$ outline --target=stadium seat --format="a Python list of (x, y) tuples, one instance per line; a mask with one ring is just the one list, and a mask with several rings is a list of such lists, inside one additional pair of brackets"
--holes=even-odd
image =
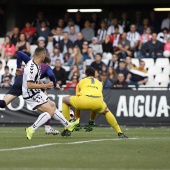
[(161, 74), (156, 74), (154, 81), (159, 83), (159, 85), (164, 84), (168, 84), (169, 82), (169, 74), (159, 73)]
[(7, 63), (7, 65), (9, 68), (11, 74), (15, 76), (15, 74), (17, 66), (16, 61), (18, 60), (14, 59), (10, 59)]
[(166, 68), (164, 67), (169, 66), (169, 59), (167, 58), (158, 58), (157, 60), (156, 58), (155, 66), (161, 67), (162, 68)]
[(31, 58), (34, 54), (35, 49), (39, 46), (35, 45), (30, 45), (30, 48)]
[(144, 59), (140, 59), (145, 62), (145, 69), (150, 69), (148, 68), (153, 67), (155, 63), (154, 64), (154, 59), (152, 58), (142, 58)]
[(70, 66), (62, 66), (62, 68), (64, 68), (66, 72), (70, 71)]
[(108, 65), (109, 59), (102, 59), (102, 63), (103, 62), (107, 65)]
[(148, 72), (148, 74), (154, 75), (162, 73), (162, 71), (161, 67), (155, 66), (151, 67), (149, 67)]
[(131, 59), (132, 63), (133, 64), (137, 67), (139, 67), (139, 59), (135, 58), (133, 58)]
[(5, 39), (4, 37), (0, 37), (0, 45), (3, 44), (3, 43)]
[(165, 66), (163, 69), (162, 73), (167, 74), (169, 74), (170, 76), (170, 66)]
[(150, 85), (150, 86), (154, 84), (154, 75), (152, 74), (148, 74), (148, 83), (147, 81), (146, 85)]

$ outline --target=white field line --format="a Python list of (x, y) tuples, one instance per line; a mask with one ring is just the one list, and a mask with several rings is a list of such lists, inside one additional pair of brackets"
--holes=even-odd
[(39, 145), (31, 146), (16, 148), (1, 149), (0, 148), (0, 152), (9, 151), (11, 151), (24, 150), (31, 149), (40, 148), (49, 146), (58, 145), (66, 145), (79, 144), (86, 143), (95, 142), (110, 141), (122, 140), (133, 139), (140, 139), (138, 138), (133, 138), (121, 139), (117, 138), (119, 139), (102, 139), (94, 140), (80, 141), (75, 142), (61, 143), (51, 143), (43, 144)]

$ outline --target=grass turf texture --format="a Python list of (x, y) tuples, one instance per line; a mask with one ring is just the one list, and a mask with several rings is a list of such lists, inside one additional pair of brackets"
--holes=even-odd
[[(45, 135), (44, 128), (39, 128), (33, 136), (32, 140), (26, 140), (25, 131), (23, 127), (0, 127), (0, 170), (35, 170), (39, 169), (44, 170), (115, 170), (161, 170), (170, 169), (170, 128), (164, 127), (155, 128), (131, 127), (122, 127), (122, 129), (129, 138), (130, 139), (118, 139), (117, 134), (112, 128), (98, 128), (96, 126), (92, 132), (85, 132), (83, 128), (80, 132), (73, 132), (71, 137), (65, 137), (49, 135)], [(2, 149), (16, 148), (20, 148), (22, 147), (29, 147), (24, 149), (25, 150), (2, 151)], [(42, 145), (42, 147), (29, 149), (30, 146)], [(50, 146), (44, 146), (44, 144), (53, 144)], [(62, 132), (63, 128), (56, 128)], [(80, 141), (84, 141), (86, 142), (75, 143)], [(101, 140), (96, 142), (92, 140)]]

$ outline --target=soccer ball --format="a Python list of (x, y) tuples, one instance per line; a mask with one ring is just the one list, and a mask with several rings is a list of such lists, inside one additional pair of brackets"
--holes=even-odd
[(170, 57), (170, 51), (166, 50), (163, 52), (164, 57)]
[(74, 120), (75, 117), (74, 114), (73, 110), (70, 109), (70, 121)]

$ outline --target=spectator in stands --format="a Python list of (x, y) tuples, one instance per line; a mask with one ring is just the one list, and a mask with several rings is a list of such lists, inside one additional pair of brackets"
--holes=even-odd
[(12, 87), (11, 80), (10, 76), (6, 76), (4, 77), (4, 81), (0, 86), (2, 88), (8, 88)]
[(39, 47), (41, 47), (46, 49), (46, 56), (50, 57), (50, 54), (47, 48), (46, 47), (45, 38), (41, 36), (40, 36), (37, 41), (38, 48)]
[(91, 43), (88, 45), (92, 48), (95, 55), (98, 53), (102, 53), (103, 52), (101, 44), (98, 44), (98, 40), (97, 37), (93, 37), (92, 39), (92, 43)]
[(73, 75), (70, 82), (66, 83), (66, 88), (65, 86), (64, 90), (76, 90), (76, 87), (78, 83), (79, 79), (79, 77), (75, 75)]
[(119, 58), (117, 54), (112, 54), (112, 59), (110, 61), (109, 59), (108, 66), (112, 66), (115, 70), (118, 66), (119, 64)]
[(107, 34), (107, 26), (104, 20), (101, 20), (100, 25), (100, 27), (97, 31), (97, 35), (98, 41), (101, 45), (105, 40), (105, 38)]
[(66, 84), (67, 76), (65, 69), (61, 67), (61, 63), (60, 60), (57, 59), (55, 62), (55, 69), (54, 67), (53, 72), (55, 76), (57, 83), (61, 86)]
[(75, 32), (75, 28), (72, 24), (70, 27), (69, 25), (69, 38), (72, 42), (74, 45), (74, 43), (77, 39), (77, 33)]
[(154, 31), (154, 32), (159, 33), (160, 31), (160, 24), (161, 26), (160, 21), (159, 19), (157, 15), (156, 17), (156, 12), (153, 10), (151, 10), (149, 14), (149, 22), (151, 27), (152, 25), (152, 27)]
[(75, 30), (75, 34), (76, 33), (80, 32), (80, 27), (79, 26), (75, 24), (74, 20), (71, 18), (69, 18), (68, 21), (67, 25), (64, 29), (64, 32), (66, 32), (70, 33), (70, 26), (74, 26)]
[(36, 32), (36, 30), (31, 24), (29, 21), (26, 21), (25, 26), (26, 27), (22, 29), (21, 32), (22, 33), (26, 35), (26, 38), (29, 43), (32, 44), (33, 40), (34, 37), (33, 37)]
[(15, 53), (15, 48), (14, 44), (12, 44), (10, 37), (11, 36), (6, 36), (3, 45), (2, 43), (2, 48), (1, 57), (2, 59), (6, 59), (7, 61), (13, 57)]
[(118, 45), (118, 43), (121, 38), (121, 36), (119, 32), (119, 27), (118, 26), (114, 26), (114, 31), (110, 36), (110, 41), (112, 44), (113, 48), (113, 52), (117, 53), (115, 52), (119, 50)]
[(157, 34), (157, 40), (163, 43), (166, 43), (169, 37), (170, 37), (169, 30), (168, 28), (163, 28), (162, 31)]
[(133, 22), (135, 26), (136, 24), (136, 28), (137, 30), (139, 26), (142, 25), (142, 12), (140, 11), (136, 11), (134, 16), (136, 17), (132, 20), (132, 24)]
[(122, 34), (123, 32), (124, 31), (122, 26), (118, 24), (118, 18), (116, 17), (115, 16), (112, 20), (112, 25), (108, 27), (107, 32), (108, 35), (110, 35), (114, 33), (116, 31), (114, 30), (116, 25), (117, 28), (117, 25), (119, 29), (119, 33)]
[(42, 11), (38, 11), (37, 16), (37, 18), (33, 21), (32, 26), (33, 24), (33, 27), (37, 28), (37, 29), (41, 27), (42, 20), (43, 21), (45, 21), (47, 26), (49, 26), (50, 25), (48, 21), (44, 16), (44, 13)]
[(84, 24), (84, 27), (81, 31), (83, 35), (84, 39), (90, 43), (91, 43), (92, 39), (95, 35), (94, 30), (91, 28), (91, 24), (89, 20), (86, 20)]
[(130, 23), (131, 23), (128, 17), (128, 16), (127, 12), (123, 12), (121, 15), (121, 19), (119, 21), (119, 25), (121, 25), (124, 31), (124, 32), (128, 32), (130, 27)]
[(78, 46), (76, 46), (73, 48), (73, 52), (70, 57), (68, 63), (68, 65), (72, 68), (75, 64), (78, 65), (79, 70), (82, 70), (83, 68), (83, 57), (80, 50)]
[(112, 84), (108, 78), (108, 77), (107, 73), (104, 72), (100, 74), (100, 79), (99, 79), (102, 83), (103, 84), (103, 88), (109, 88), (113, 85)]
[(163, 50), (164, 44), (161, 42), (157, 40), (157, 35), (156, 33), (152, 33), (152, 39), (149, 41), (143, 44), (141, 51), (141, 52), (143, 56), (143, 58), (162, 58), (163, 56)]
[[(139, 52), (141, 49), (143, 44), (149, 41), (150, 39), (151, 41), (152, 35), (151, 34), (152, 32), (150, 27), (147, 27), (145, 30), (145, 34), (144, 32), (141, 36), (140, 34), (140, 40), (138, 50), (139, 48)], [(139, 56), (138, 54), (138, 58), (141, 58)]]
[(125, 77), (123, 73), (119, 73), (117, 76), (117, 82), (116, 80), (113, 84), (113, 88), (127, 88), (128, 87), (128, 83), (125, 81)]
[(77, 64), (74, 64), (76, 65), (72, 65), (74, 66), (72, 67), (68, 76), (68, 79), (71, 80), (73, 76), (78, 76), (76, 77), (81, 78), (81, 74)]
[(91, 27), (94, 31), (95, 37), (97, 35), (97, 31), (99, 28), (100, 23), (99, 18), (96, 12), (93, 12), (91, 15), (90, 24), (91, 22)]
[(100, 75), (98, 71), (99, 70), (95, 70), (95, 76), (94, 77), (99, 80), (100, 80)]
[(63, 55), (64, 63), (64, 65), (68, 65), (68, 61), (69, 61), (71, 54), (72, 56), (73, 51), (73, 47), (69, 47), (71, 48), (68, 48), (68, 52)]
[(170, 12), (168, 12), (167, 18), (163, 19), (161, 25), (161, 29), (166, 28), (168, 28), (170, 31)]
[(10, 79), (12, 84), (13, 84), (14, 78), (12, 74), (10, 73), (9, 66), (5, 66), (4, 69), (4, 73), (1, 77), (1, 83), (4, 83), (5, 82), (5, 78), (7, 75)]
[(51, 32), (48, 36), (48, 41), (46, 47), (47, 50), (49, 54), (48, 56), (50, 57), (50, 54), (52, 54), (54, 49), (53, 42), (53, 35)]
[(147, 83), (148, 79), (148, 77), (147, 70), (144, 69), (145, 65), (145, 62), (141, 60), (140, 59), (139, 67), (135, 67), (131, 69), (126, 79), (126, 80), (128, 83), (128, 85), (136, 85), (134, 86), (139, 87), (141, 85), (145, 85)]
[(19, 39), (20, 31), (19, 33), (19, 28), (18, 27), (14, 27), (11, 33), (10, 32), (11, 43), (15, 45), (15, 47)]
[(50, 56), (51, 60), (51, 66), (55, 66), (55, 62), (57, 59), (60, 60), (61, 64), (63, 65), (64, 64), (63, 55), (60, 51), (59, 47), (57, 46), (55, 46), (53, 52)]
[(63, 34), (64, 24), (64, 22), (63, 18), (59, 18), (57, 21), (57, 23), (51, 30), (51, 32), (54, 36), (59, 33), (57, 33), (57, 28), (61, 28)]
[[(72, 20), (74, 19), (70, 18), (70, 13), (69, 12), (65, 12), (63, 16), (64, 23), (64, 27), (66, 27), (68, 24), (69, 20), (73, 21)], [(66, 33), (68, 31), (67, 29)]]
[(163, 56), (166, 57), (170, 57), (170, 36), (167, 41), (164, 45), (164, 49)]
[(102, 54), (101, 53), (97, 53), (95, 57), (95, 61), (93, 61), (90, 66), (91, 67), (95, 68), (94, 69), (99, 71), (100, 74), (102, 71), (102, 66), (106, 64), (103, 62), (102, 61)]
[(114, 83), (117, 79), (117, 74), (115, 70), (112, 66), (109, 66), (108, 69), (108, 78), (113, 85)]
[[(88, 47), (87, 51), (82, 54), (83, 56), (83, 69), (85, 73), (86, 68), (90, 66), (93, 61), (95, 61), (94, 57), (95, 59), (95, 56), (93, 50), (91, 47)], [(86, 40), (85, 42), (87, 43)]]
[(63, 29), (61, 27), (57, 26), (56, 29), (56, 33), (53, 37), (53, 44), (54, 46), (58, 46), (60, 42), (63, 38)]
[(109, 53), (113, 53), (113, 47), (111, 42), (110, 41), (110, 36), (108, 35), (106, 35), (104, 42), (102, 44), (102, 49), (104, 53), (108, 54)]
[(126, 79), (129, 72), (126, 67), (126, 61), (123, 59), (122, 58), (119, 62), (119, 65), (115, 70), (117, 74), (121, 73), (124, 74), (125, 78)]
[(132, 52), (132, 56), (134, 56), (135, 52), (139, 51), (138, 50), (139, 43), (140, 39), (140, 34), (136, 31), (137, 27), (135, 24), (131, 24), (130, 26), (130, 30), (127, 34), (127, 40), (131, 41), (130, 42), (130, 49)]
[(30, 44), (31, 43), (27, 42), (26, 37), (26, 35), (22, 33), (21, 33), (19, 37), (19, 40), (16, 45), (15, 49), (16, 53), (17, 51), (21, 51), (25, 53), (29, 56), (31, 55), (30, 50)]
[(84, 40), (83, 36), (81, 32), (78, 32), (77, 35), (77, 39), (74, 43), (74, 46), (78, 46), (82, 52), (82, 47)]
[(132, 53), (130, 49), (130, 42), (131, 41), (127, 40), (127, 33), (125, 32), (123, 32), (122, 37), (118, 42), (118, 49), (115, 53), (121, 58), (124, 59), (126, 59), (127, 56), (132, 56)]
[(132, 62), (132, 58), (129, 56), (127, 56), (125, 62), (126, 60), (126, 67), (128, 71), (129, 69), (129, 71), (135, 67), (136, 67)]
[(42, 21), (39, 28), (37, 28), (37, 33), (39, 38), (41, 36), (45, 38), (47, 44), (48, 36), (51, 32), (49, 28), (46, 23), (46, 21)]
[(84, 24), (84, 20), (80, 11), (79, 11), (75, 13), (75, 17), (74, 18), (75, 24), (79, 26), (81, 31), (82, 27), (83, 29)]
[(112, 25), (112, 21), (114, 16), (114, 12), (112, 10), (108, 12), (108, 16), (103, 20), (106, 22), (107, 27), (108, 27)]
[(63, 39), (59, 42), (59, 46), (60, 50), (63, 54), (63, 55), (68, 52), (68, 48), (73, 47), (73, 44), (71, 40), (69, 40), (69, 36), (68, 32), (64, 32), (63, 35)]
[(153, 28), (151, 27), (149, 22), (149, 18), (144, 18), (143, 20), (143, 24), (139, 26), (137, 30), (140, 35), (145, 34), (146, 28), (150, 27), (150, 28), (153, 33)]

